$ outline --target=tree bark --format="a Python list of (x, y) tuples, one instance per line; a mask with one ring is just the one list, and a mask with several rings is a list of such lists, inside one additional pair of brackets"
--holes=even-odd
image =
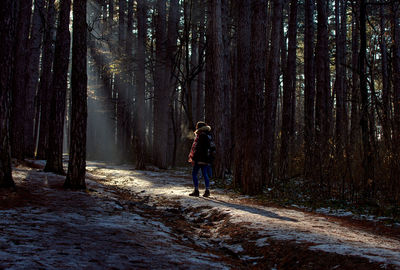
[(65, 174), (63, 167), (63, 162), (62, 158), (63, 152), (63, 133), (65, 116), (66, 102), (66, 97), (68, 78), (68, 69), (70, 57), (70, 34), (69, 29), (71, 0), (61, 0), (60, 5), (60, 12), (58, 22), (55, 50), (55, 55), (53, 67), (54, 73), (52, 85), (52, 89), (54, 92), (51, 104), (51, 114), (54, 120), (49, 135), (49, 146), (47, 152), (47, 159), (45, 171), (48, 171), (60, 174)]
[(331, 125), (330, 120), (330, 79), (328, 38), (327, 11), (327, 4), (326, 0), (317, 0), (317, 17), (318, 21), (317, 30), (316, 59), (316, 67), (318, 71), (316, 75), (317, 82), (316, 103), (316, 112), (315, 127), (316, 141), (317, 143), (314, 156), (315, 155), (318, 161), (317, 170), (317, 176), (322, 184), (325, 178), (328, 182), (330, 178), (325, 175), (325, 169), (329, 151), (328, 141), (330, 136), (330, 129)]
[(295, 116), (294, 113), (295, 101), (296, 79), (296, 49), (297, 43), (296, 39), (297, 33), (297, 14), (298, 0), (290, 0), (290, 6), (289, 25), (288, 34), (289, 38), (287, 63), (286, 68), (286, 74), (284, 74), (284, 81), (282, 127), (280, 157), (280, 178), (287, 178), (289, 174), (289, 146), (290, 142), (293, 138), (292, 127), (293, 120)]
[(336, 101), (336, 141), (337, 157), (340, 161), (343, 156), (343, 150), (346, 143), (347, 133), (347, 119), (345, 102), (346, 84), (346, 72), (345, 68), (346, 64), (345, 54), (346, 50), (346, 16), (345, 12), (346, 8), (346, 3), (338, 0), (335, 0), (335, 11), (336, 53), (335, 59), (336, 73), (335, 83)]
[(395, 193), (395, 198), (397, 202), (400, 197), (400, 182), (399, 178), (400, 168), (399, 160), (400, 142), (400, 27), (399, 23), (400, 9), (400, 5), (397, 1), (392, 4), (392, 10), (393, 52), (393, 79), (394, 101), (394, 150), (393, 148), (394, 156), (394, 165), (393, 163), (395, 179), (397, 178), (397, 181), (393, 181), (392, 186)]
[(385, 7), (381, 4), (380, 11), (380, 52), (382, 56), (381, 64), (382, 72), (382, 95), (383, 117), (382, 122), (383, 130), (383, 134), (386, 145), (390, 145), (390, 115), (389, 94), (390, 96), (389, 90), (389, 86), (388, 53), (386, 44), (385, 29)]
[(9, 132), (10, 132), (9, 128), (11, 101), (12, 84), (14, 63), (15, 36), (16, 32), (15, 30), (16, 22), (16, 1), (12, 0), (4, 0), (0, 2), (0, 37), (1, 41), (0, 46), (0, 60), (2, 64), (0, 66), (0, 188), (16, 187), (12, 178), (11, 160), (10, 149)]
[(358, 67), (359, 69), (360, 83), (361, 101), (362, 107), (360, 123), (361, 127), (363, 148), (363, 178), (362, 182), (363, 186), (364, 197), (369, 197), (370, 187), (370, 182), (373, 181), (373, 163), (371, 149), (371, 144), (369, 134), (368, 116), (369, 110), (369, 96), (367, 86), (366, 70), (365, 66), (366, 56), (366, 0), (359, 0), (360, 10), (360, 40), (359, 63)]
[(243, 149), (244, 153), (243, 160), (242, 191), (243, 193), (252, 195), (261, 193), (263, 185), (262, 164), (262, 151), (261, 153), (263, 138), (263, 93), (265, 81), (266, 41), (266, 18), (267, 2), (264, 0), (256, 0), (251, 3), (251, 8), (252, 12), (251, 19), (251, 41), (249, 75), (250, 79), (247, 100), (247, 118), (244, 123), (243, 127), (245, 131), (245, 141), (243, 142)]
[(279, 44), (281, 37), (281, 31), (283, 0), (274, 0), (273, 3), (272, 27), (271, 38), (272, 36), (269, 63), (266, 78), (265, 104), (266, 108), (265, 113), (264, 139), (265, 143), (264, 148), (265, 157), (264, 172), (266, 184), (271, 185), (274, 179), (273, 170), (275, 143), (276, 119), (277, 103), (279, 87), (279, 74), (280, 76), (279, 67)]
[(304, 49), (304, 74), (305, 78), (304, 99), (304, 132), (305, 152), (304, 173), (306, 177), (312, 177), (314, 168), (314, 163), (313, 154), (315, 145), (314, 141), (315, 135), (315, 119), (314, 114), (315, 92), (315, 77), (314, 54), (314, 19), (313, 21), (314, 13), (314, 1), (310, 0), (305, 0), (305, 18)]
[(154, 164), (160, 168), (164, 169), (168, 169), (168, 146), (167, 148), (169, 117), (168, 110), (169, 96), (167, 84), (168, 78), (165, 69), (167, 58), (167, 50), (166, 45), (167, 41), (166, 30), (166, 2), (163, 0), (157, 0), (156, 13), (157, 11), (156, 20), (156, 56), (154, 86), (154, 127), (153, 150), (153, 154)]
[(14, 45), (16, 46), (15, 53), (15, 67), (12, 91), (12, 99), (11, 128), (11, 152), (12, 156), (18, 159), (24, 159), (26, 147), (25, 142), (26, 133), (25, 135), (24, 125), (26, 105), (25, 77), (27, 73), (25, 61), (26, 61), (28, 55), (29, 33), (32, 10), (32, 0), (21, 0), (19, 4), (18, 20), (17, 25), (17, 31), (15, 32), (17, 40)]
[(69, 158), (68, 171), (64, 186), (68, 188), (79, 189), (85, 189), (86, 187), (85, 179), (86, 167), (86, 138), (87, 116), (87, 46), (86, 7), (87, 3), (86, 0), (74, 0), (73, 9), (73, 27), (72, 68), (71, 81), (72, 95), (71, 122), (71, 137)]
[(136, 169), (140, 170), (145, 168), (145, 129), (146, 125), (145, 108), (145, 83), (146, 61), (146, 54), (147, 18), (147, 0), (139, 0), (137, 3), (137, 16), (138, 38), (136, 59), (137, 63), (136, 70), (136, 117), (135, 115), (137, 129), (135, 133), (136, 153)]
[(27, 70), (25, 102), (26, 102), (25, 108), (24, 125), (24, 129), (25, 155), (29, 157), (34, 157), (35, 146), (34, 135), (34, 127), (35, 105), (34, 103), (37, 90), (39, 75), (39, 67), (40, 53), (42, 45), (43, 32), (44, 21), (43, 23), (44, 5), (44, 0), (35, 0), (31, 31), (29, 45), (29, 62)]
[(42, 64), (41, 73), (38, 94), (40, 99), (40, 116), (39, 139), (39, 143), (37, 149), (37, 159), (47, 159), (46, 154), (47, 149), (48, 145), (49, 127), (50, 115), (50, 106), (52, 98), (53, 91), (50, 89), (52, 77), (52, 66), (54, 58), (54, 48), (53, 44), (55, 21), (56, 15), (55, 13), (54, 0), (49, 0), (47, 10), (47, 21), (45, 33), (43, 49), (42, 56)]
[(176, 157), (174, 149), (176, 145), (178, 138), (177, 129), (174, 123), (173, 117), (174, 112), (173, 99), (174, 99), (177, 82), (176, 76), (173, 76), (176, 72), (175, 68), (176, 62), (177, 45), (178, 35), (179, 13), (179, 0), (170, 0), (170, 1), (167, 30), (167, 55), (165, 73), (166, 85), (166, 89), (168, 97), (167, 104), (169, 113), (168, 114), (168, 129), (167, 154), (168, 152), (167, 161), (168, 165), (175, 164)]

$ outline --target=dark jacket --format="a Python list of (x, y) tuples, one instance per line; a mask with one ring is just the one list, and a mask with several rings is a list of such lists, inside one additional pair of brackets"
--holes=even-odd
[(209, 164), (210, 162), (209, 154), (210, 142), (208, 135), (210, 135), (211, 127), (209, 126), (205, 126), (200, 128), (195, 132), (198, 137), (198, 139), (194, 149), (194, 151), (192, 159), (195, 163), (202, 164)]

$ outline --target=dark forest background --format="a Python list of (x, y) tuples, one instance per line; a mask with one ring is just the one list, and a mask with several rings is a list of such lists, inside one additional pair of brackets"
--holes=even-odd
[[(13, 186), (10, 161), (31, 158), (47, 160), (45, 170), (67, 175), (66, 186), (85, 187), (85, 159), (119, 163), (134, 162), (139, 170), (153, 164), (162, 169), (186, 165), (196, 121), (204, 120), (211, 126), (217, 148), (217, 158), (213, 165), (215, 178), (222, 184), (232, 185), (243, 193), (252, 195), (266, 193), (276, 198), (302, 194), (308, 200), (334, 199), (356, 202), (369, 202), (382, 206), (396, 206), (400, 200), (400, 2), (387, 0), (244, 0), (240, 1), (218, 0), (73, 0), (2, 0), (0, 31), (1, 90), (0, 101), (0, 187)], [(62, 162), (63, 152), (69, 153), (68, 172), (64, 171)]]

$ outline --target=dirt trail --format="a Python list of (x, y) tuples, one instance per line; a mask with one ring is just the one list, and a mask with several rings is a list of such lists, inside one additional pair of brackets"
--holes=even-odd
[(62, 185), (64, 177), (23, 166), (14, 169), (13, 175), (19, 190), (10, 195), (0, 191), (0, 268), (91, 269), (299, 269), (400, 269), (400, 244), (398, 231), (378, 235), (369, 227), (355, 226), (341, 219), (291, 209), (255, 205), (251, 199), (213, 190), (212, 199), (187, 197), (191, 187), (191, 180), (184, 171), (136, 171), (128, 166), (110, 166), (92, 162), (87, 165), (87, 192), (63, 190)]

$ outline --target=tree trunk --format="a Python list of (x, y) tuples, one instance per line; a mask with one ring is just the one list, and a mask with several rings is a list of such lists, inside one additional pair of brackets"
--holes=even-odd
[(290, 142), (293, 138), (292, 127), (294, 116), (294, 107), (296, 84), (296, 49), (297, 43), (296, 39), (297, 33), (297, 14), (298, 0), (291, 0), (290, 5), (290, 11), (288, 35), (289, 36), (288, 53), (286, 69), (286, 74), (284, 74), (284, 82), (283, 105), (282, 125), (280, 157), (280, 178), (287, 178), (289, 174), (288, 170), (289, 168), (289, 146)]
[(52, 66), (54, 58), (54, 48), (53, 44), (54, 34), (55, 19), (56, 17), (54, 4), (54, 0), (49, 0), (48, 5), (47, 12), (47, 20), (42, 57), (42, 64), (40, 80), (38, 93), (40, 101), (40, 116), (39, 139), (39, 143), (37, 149), (37, 159), (46, 159), (46, 153), (48, 145), (49, 128), (50, 114), (50, 106), (52, 98), (53, 91), (50, 90), (52, 75)]
[(210, 0), (208, 2), (208, 27), (207, 32), (206, 71), (205, 106), (205, 121), (212, 126), (217, 150), (217, 154), (213, 165), (214, 167), (213, 176), (223, 179), (227, 164), (225, 154), (226, 138), (224, 138), (224, 130), (227, 124), (227, 120), (224, 113), (228, 105), (225, 99), (224, 84), (224, 45), (222, 29), (222, 22), (224, 14), (222, 14), (222, 9), (223, 1), (219, 0), (215, 1)]
[(17, 30), (15, 34), (17, 35), (17, 40), (14, 45), (16, 46), (15, 53), (15, 66), (12, 91), (12, 99), (11, 128), (11, 152), (12, 156), (18, 159), (23, 159), (25, 156), (25, 136), (26, 138), (24, 127), (26, 104), (25, 78), (27, 73), (25, 60), (26, 61), (28, 54), (28, 47), (30, 23), (32, 10), (32, 0), (21, 0), (19, 4), (20, 5), (18, 15)]
[(140, 170), (145, 168), (145, 130), (146, 126), (145, 107), (145, 88), (146, 54), (147, 18), (147, 0), (139, 0), (137, 4), (137, 16), (138, 38), (136, 59), (137, 63), (136, 68), (136, 89), (137, 87), (136, 96), (136, 130), (134, 139), (136, 144), (136, 169), (140, 169)]
[(305, 12), (304, 55), (304, 74), (305, 78), (304, 99), (304, 131), (305, 153), (304, 173), (306, 177), (312, 177), (314, 168), (314, 162), (313, 155), (315, 143), (314, 144), (315, 132), (315, 119), (314, 114), (315, 92), (315, 77), (314, 54), (314, 19), (313, 21), (314, 13), (314, 1), (310, 0), (305, 0)]
[(359, 63), (360, 88), (361, 96), (361, 101), (362, 107), (360, 124), (361, 126), (363, 149), (363, 185), (364, 197), (369, 197), (369, 184), (373, 179), (373, 163), (371, 149), (371, 145), (369, 137), (368, 115), (369, 109), (369, 98), (367, 86), (366, 70), (365, 66), (366, 54), (366, 0), (359, 0), (360, 8), (360, 40)]
[(400, 5), (397, 1), (392, 4), (392, 14), (393, 48), (393, 76), (394, 104), (394, 151), (394, 165), (395, 170), (394, 171), (395, 177), (397, 177), (397, 181), (393, 181), (392, 186), (395, 193), (395, 198), (397, 202), (400, 198), (400, 182), (399, 178), (400, 168), (399, 160), (400, 142), (400, 27), (399, 23), (400, 9)]
[(10, 116), (12, 84), (14, 63), (15, 36), (16, 32), (15, 26), (16, 16), (16, 1), (12, 0), (4, 0), (0, 2), (0, 37), (1, 41), (0, 46), (0, 60), (2, 64), (0, 66), (0, 188), (16, 187), (12, 178), (9, 133), (9, 124)]
[(317, 30), (316, 59), (316, 69), (318, 69), (316, 76), (317, 82), (315, 130), (317, 146), (315, 150), (315, 155), (318, 161), (317, 165), (318, 177), (322, 184), (325, 179), (329, 180), (325, 173), (325, 168), (327, 164), (329, 149), (328, 141), (330, 134), (330, 100), (329, 53), (328, 43), (327, 6), (326, 0), (317, 0), (317, 17), (318, 21)]
[(24, 128), (25, 155), (29, 157), (34, 157), (35, 146), (34, 135), (34, 127), (35, 105), (34, 103), (38, 84), (39, 74), (39, 67), (40, 53), (42, 45), (43, 29), (44, 24), (43, 20), (44, 8), (44, 0), (35, 0), (34, 10), (32, 24), (29, 47), (30, 51), (29, 56), (29, 62), (27, 70), (26, 87), (25, 86), (26, 92), (25, 97), (26, 103), (25, 107)]
[(265, 138), (264, 152), (265, 154), (264, 160), (265, 160), (264, 172), (266, 184), (270, 186), (273, 182), (274, 177), (273, 173), (275, 141), (276, 119), (277, 103), (279, 87), (279, 77), (280, 73), (279, 64), (279, 46), (281, 31), (283, 0), (274, 0), (273, 3), (272, 27), (271, 38), (272, 36), (269, 63), (267, 70), (266, 81), (265, 102), (266, 102), (264, 134)]
[[(198, 24), (198, 49), (197, 58), (198, 56), (197, 64), (201, 66), (202, 71), (199, 72), (197, 79), (196, 86), (197, 86), (196, 93), (196, 119), (200, 120), (204, 120), (205, 115), (204, 114), (204, 82), (205, 72), (203, 70), (205, 58), (204, 60), (205, 44), (205, 16), (206, 12), (205, 5), (201, 6)], [(200, 0), (199, 0), (198, 3), (204, 3)]]
[(243, 159), (242, 192), (246, 194), (258, 194), (262, 192), (263, 179), (262, 170), (262, 151), (261, 153), (263, 138), (263, 92), (265, 81), (266, 41), (266, 18), (267, 2), (264, 0), (257, 0), (252, 2), (251, 7), (252, 11), (251, 22), (251, 41), (249, 75), (250, 79), (247, 100), (247, 116), (248, 120), (243, 123), (243, 128), (245, 132), (245, 139), (242, 151), (244, 151)]
[(353, 163), (355, 159), (356, 150), (357, 152), (360, 139), (360, 108), (359, 110), (360, 102), (359, 73), (359, 43), (360, 39), (359, 26), (359, 7), (355, 4), (352, 8), (352, 46), (352, 83), (351, 106), (351, 118), (350, 141), (350, 150), (349, 159)]
[(86, 168), (86, 138), (87, 116), (87, 39), (86, 16), (86, 0), (74, 0), (73, 9), (73, 27), (72, 68), (71, 81), (72, 95), (71, 122), (71, 136), (69, 160), (67, 177), (64, 186), (69, 188), (80, 189), (86, 188), (85, 178)]
[(380, 10), (380, 52), (382, 56), (381, 64), (382, 70), (382, 95), (383, 117), (382, 122), (383, 130), (383, 134), (386, 145), (390, 145), (390, 115), (389, 94), (390, 96), (389, 89), (389, 82), (388, 57), (388, 53), (386, 44), (385, 31), (385, 10), (383, 5), (381, 5)]
[(169, 113), (168, 114), (168, 124), (167, 159), (167, 164), (170, 165), (175, 163), (174, 148), (177, 141), (177, 136), (178, 136), (176, 128), (173, 124), (173, 114), (174, 109), (173, 102), (177, 81), (176, 76), (173, 75), (176, 73), (175, 67), (177, 48), (178, 33), (179, 15), (179, 0), (170, 0), (170, 1), (167, 30), (167, 55), (165, 73), (166, 85), (166, 89), (168, 97), (167, 104)]
[(341, 160), (343, 156), (343, 151), (345, 144), (347, 136), (347, 121), (345, 101), (346, 74), (345, 67), (346, 62), (345, 58), (346, 46), (346, 16), (345, 12), (346, 8), (346, 3), (336, 0), (335, 3), (335, 11), (336, 53), (335, 59), (336, 71), (335, 85), (336, 99), (336, 144), (337, 156), (338, 160)]
[(51, 115), (54, 120), (49, 135), (49, 145), (47, 153), (47, 160), (45, 170), (59, 174), (64, 174), (62, 155), (63, 155), (63, 133), (65, 116), (66, 102), (66, 97), (68, 78), (68, 69), (70, 57), (70, 34), (69, 29), (71, 0), (61, 0), (60, 5), (60, 12), (58, 22), (55, 50), (55, 55), (53, 68), (54, 72), (53, 80), (52, 89), (54, 92), (51, 104)]
[(157, 11), (156, 20), (156, 56), (154, 86), (154, 127), (153, 150), (153, 157), (155, 165), (163, 169), (168, 169), (168, 146), (167, 148), (169, 117), (168, 111), (169, 95), (169, 89), (167, 86), (168, 77), (165, 71), (167, 58), (166, 49), (167, 38), (166, 33), (166, 2), (163, 0), (157, 0), (156, 13)]

